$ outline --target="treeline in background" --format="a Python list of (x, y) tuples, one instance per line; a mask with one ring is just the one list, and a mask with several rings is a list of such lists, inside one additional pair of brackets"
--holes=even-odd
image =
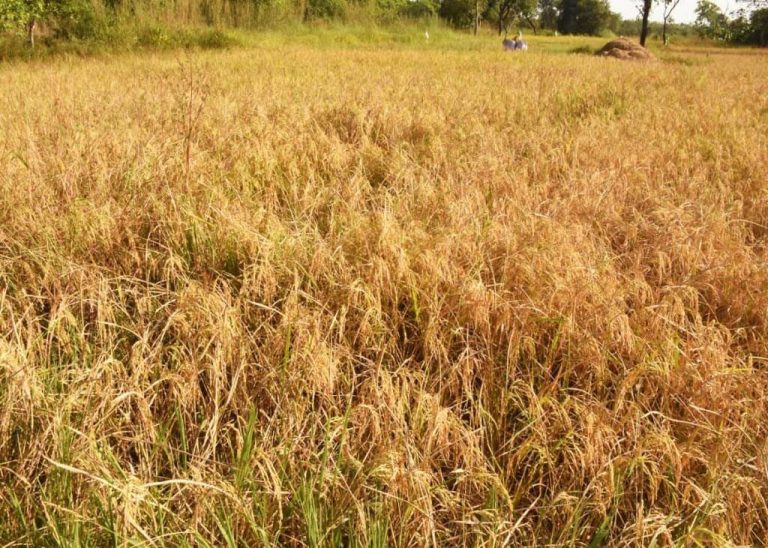
[[(638, 36), (641, 31), (641, 19), (625, 20), (611, 11), (607, 0), (0, 0), (0, 44), (30, 47), (36, 45), (98, 43), (119, 47), (150, 46), (187, 46), (216, 47), (226, 46), (236, 40), (227, 30), (276, 28), (291, 25), (330, 22), (373, 24), (387, 24), (416, 22), (477, 32), (482, 29), (503, 33), (524, 30), (531, 33)], [(709, 0), (699, 0), (695, 24), (674, 24), (675, 0), (655, 0), (664, 10), (664, 23), (650, 22), (649, 36), (667, 42), (670, 36), (697, 36), (724, 42), (768, 46), (768, 5), (753, 5), (729, 15)]]

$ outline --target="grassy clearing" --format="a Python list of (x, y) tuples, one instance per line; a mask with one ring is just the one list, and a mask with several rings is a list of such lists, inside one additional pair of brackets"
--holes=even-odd
[[(201, 50), (230, 49), (241, 47), (273, 49), (298, 46), (324, 50), (349, 49), (405, 49), (409, 50), (498, 51), (501, 38), (494, 29), (484, 28), (479, 36), (471, 36), (468, 31), (457, 31), (436, 20), (412, 20), (379, 24), (372, 20), (345, 23), (319, 20), (306, 24), (278, 23), (260, 30), (222, 26), (216, 27), (139, 19), (98, 29), (87, 39), (57, 38), (49, 32), (40, 37), (35, 48), (30, 48), (22, 35), (6, 34), (0, 35), (0, 62), (42, 60), (59, 57), (92, 57), (135, 52), (159, 52), (173, 50)], [(590, 36), (553, 36), (549, 34), (526, 34), (526, 39), (536, 53), (568, 53), (593, 54), (610, 38)], [(664, 47), (659, 41), (649, 40), (649, 47), (657, 56), (675, 58), (675, 53), (683, 53), (686, 61), (697, 56), (732, 52), (738, 55), (763, 54), (759, 51), (741, 47), (726, 48), (698, 38), (675, 37), (674, 46)], [(425, 31), (429, 33), (429, 38), (425, 39)]]
[[(469, 33), (450, 29), (438, 21), (424, 20), (377, 25), (373, 22), (349, 23), (318, 21), (308, 24), (280, 24), (258, 31), (228, 27), (219, 28), (152, 23), (127, 23), (108, 28), (88, 39), (58, 39), (50, 35), (41, 37), (36, 48), (30, 48), (22, 35), (0, 34), (0, 61), (43, 59), (54, 57), (72, 57), (102, 56), (138, 51), (146, 53), (173, 50), (228, 49), (240, 46), (269, 49), (300, 46), (316, 49), (440, 49), (464, 51), (498, 50), (501, 39), (496, 33), (486, 29), (481, 36), (470, 38)], [(596, 51), (606, 40), (598, 37), (570, 37), (532, 36), (531, 40), (539, 52), (565, 53), (578, 46)], [(429, 39), (425, 39), (425, 31), (429, 32)]]
[(758, 55), (711, 55), (705, 63), (632, 64), (580, 55), (506, 55), (490, 48), (486, 50), (285, 47), (77, 60), (0, 67), (0, 541), (30, 544), (327, 545), (695, 544), (760, 543), (768, 534), (768, 246), (768, 93), (768, 62)]
[(218, 29), (198, 27), (172, 27), (157, 25), (135, 25), (120, 27), (100, 36), (86, 40), (68, 39), (59, 39), (49, 36), (44, 37), (31, 49), (25, 37), (11, 34), (0, 35), (0, 62), (18, 61), (46, 60), (57, 57), (90, 57), (139, 51), (143, 52), (171, 50), (229, 49), (241, 44), (235, 32)]

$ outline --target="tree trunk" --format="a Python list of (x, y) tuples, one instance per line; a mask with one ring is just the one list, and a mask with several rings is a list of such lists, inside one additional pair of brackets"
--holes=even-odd
[(536, 34), (537, 36), (537, 28), (535, 24), (531, 18), (527, 15), (524, 15), (524, 17), (527, 22), (531, 28), (535, 36)]
[(506, 2), (502, 2), (499, 8), (499, 35), (502, 35), (503, 32), (506, 37), (507, 28), (506, 26), (506, 22), (509, 12), (509, 8)]
[(28, 41), (31, 48), (35, 48), (35, 37), (34, 33), (36, 28), (36, 20), (34, 17), (28, 22), (27, 27)]
[(480, 14), (480, 1), (476, 0), (475, 7), (474, 29), (474, 34), (477, 35), (479, 30)]
[(666, 16), (663, 20), (663, 28), (662, 32), (663, 46), (667, 46), (668, 42), (667, 35), (667, 19)]
[(652, 0), (643, 0), (642, 19), (642, 25), (640, 39), (640, 45), (645, 47), (647, 37), (648, 33), (648, 26), (649, 16), (651, 11), (652, 5)]

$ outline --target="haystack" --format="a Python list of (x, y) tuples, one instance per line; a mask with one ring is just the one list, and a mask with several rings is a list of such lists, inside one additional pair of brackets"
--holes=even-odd
[(620, 37), (605, 44), (597, 53), (597, 55), (611, 57), (626, 60), (655, 60), (655, 56), (648, 50), (639, 44), (622, 37)]

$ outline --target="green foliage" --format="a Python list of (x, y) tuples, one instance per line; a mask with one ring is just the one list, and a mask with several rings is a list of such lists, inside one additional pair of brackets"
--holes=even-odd
[(768, 46), (768, 8), (762, 8), (752, 12), (750, 19), (750, 28), (749, 43), (756, 44), (762, 46)]
[(4, 0), (0, 5), (0, 30), (15, 32), (27, 32), (31, 37), (34, 30), (34, 25), (39, 22), (44, 23), (55, 37), (66, 39), (88, 39), (103, 38), (108, 32), (109, 24), (105, 17), (97, 14), (94, 3), (89, 0)]
[(67, 39), (103, 39), (109, 35), (110, 22), (104, 17), (97, 14), (92, 3), (87, 0), (70, 0), (66, 2), (61, 2), (55, 13), (55, 28), (57, 36)]
[(387, 21), (393, 20), (401, 17), (418, 18), (432, 17), (437, 15), (440, 5), (439, 0), (377, 0), (378, 13), (380, 19)]
[(307, 6), (306, 19), (343, 19), (347, 13), (347, 3), (343, 0), (309, 0)]
[(582, 45), (571, 49), (568, 53), (576, 54), (593, 55), (596, 53), (596, 49), (587, 45)]
[(607, 0), (562, 0), (557, 25), (559, 33), (568, 34), (598, 35), (609, 27), (612, 15)]
[(486, 17), (496, 21), (500, 32), (507, 29), (509, 25), (514, 24), (521, 26), (527, 25), (535, 28), (535, 23), (537, 7), (537, 0), (489, 0), (488, 7), (486, 10)]
[(768, 46), (768, 8), (755, 9), (748, 15), (742, 11), (737, 18), (730, 23), (731, 39), (736, 42), (746, 44), (762, 46)]
[(46, 0), (3, 0), (0, 4), (0, 29), (5, 30), (17, 30), (24, 27), (34, 20), (39, 19), (44, 17), (58, 5)]
[(727, 18), (716, 4), (709, 0), (699, 0), (696, 9), (696, 26), (701, 36), (716, 39), (724, 39), (728, 37), (728, 22)]
[[(640, 19), (633, 19), (631, 20), (621, 20), (618, 24), (616, 28), (612, 28), (615, 34), (625, 36), (638, 36), (640, 33), (641, 23)], [(696, 30), (694, 26), (688, 24), (668, 23), (667, 28), (668, 34), (679, 36), (692, 36), (696, 34)], [(662, 23), (651, 21), (649, 23), (649, 35), (661, 37), (662, 31)]]
[(471, 26), (475, 7), (475, 0), (443, 0), (440, 6), (439, 13), (440, 17), (444, 19), (454, 27), (463, 28), (467, 28)]
[(237, 44), (236, 40), (219, 29), (180, 29), (176, 30), (157, 25), (138, 27), (135, 32), (135, 37), (131, 39), (135, 45), (142, 48), (155, 49), (195, 48), (206, 49), (217, 49), (226, 48)]
[(556, 29), (559, 12), (559, 4), (558, 0), (539, 0), (538, 4), (539, 12), (539, 26), (546, 29)]

